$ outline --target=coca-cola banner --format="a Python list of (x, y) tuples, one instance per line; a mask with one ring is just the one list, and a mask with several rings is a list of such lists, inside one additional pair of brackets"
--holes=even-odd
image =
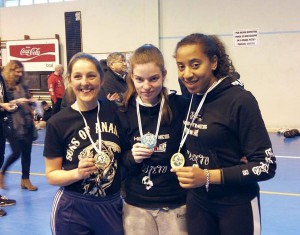
[(12, 41), (8, 41), (6, 44), (7, 58), (7, 62), (11, 60), (17, 60), (21, 61), (24, 65), (25, 71), (54, 71), (55, 65), (59, 63), (59, 47), (57, 39), (47, 39), (45, 40), (32, 40)]

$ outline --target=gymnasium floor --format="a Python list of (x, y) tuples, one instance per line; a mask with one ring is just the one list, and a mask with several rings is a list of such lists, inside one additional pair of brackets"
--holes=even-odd
[[(261, 190), (262, 228), (262, 235), (293, 235), (300, 234), (300, 141), (300, 137), (287, 139), (274, 133), (270, 133), (274, 152), (277, 157), (277, 161), (278, 167), (276, 176), (271, 180), (260, 183)], [(36, 235), (50, 235), (51, 233), (49, 222), (52, 200), (57, 188), (47, 184), (44, 173), (43, 144), (45, 129), (39, 132), (39, 138), (34, 144), (32, 153), (31, 176), (32, 183), (40, 188), (37, 192), (32, 192), (20, 189), (20, 161), (16, 162), (9, 170), (6, 175), (6, 180), (7, 190), (0, 189), (0, 193), (18, 201), (16, 205), (2, 208), (7, 212), (6, 216), (0, 218), (0, 235), (21, 235), (25, 234)], [(9, 145), (6, 145), (6, 156), (10, 151)]]

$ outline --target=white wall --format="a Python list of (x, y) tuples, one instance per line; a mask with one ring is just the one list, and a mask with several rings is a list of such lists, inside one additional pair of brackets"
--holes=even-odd
[[(14, 40), (23, 39), (23, 35), (29, 35), (31, 39), (50, 38), (56, 34), (60, 34), (62, 62), (66, 64), (65, 45), (65, 33), (64, 12), (73, 11), (82, 11), (82, 33), (83, 51), (91, 53), (103, 53), (113, 51), (130, 51), (145, 43), (150, 43), (160, 46), (165, 56), (168, 72), (168, 77), (166, 85), (172, 89), (180, 90), (177, 81), (177, 71), (173, 55), (176, 44), (181, 38), (191, 33), (198, 32), (218, 35), (225, 44), (236, 68), (245, 84), (246, 89), (250, 90), (258, 100), (266, 124), (269, 129), (283, 127), (300, 128), (300, 80), (297, 71), (300, 60), (300, 0), (264, 0), (241, 1), (237, 0), (213, 0), (207, 1), (197, 0), (78, 0), (80, 1), (42, 5), (7, 8), (0, 8), (0, 35), (3, 40)], [(233, 31), (241, 29), (252, 29), (257, 27), (260, 32), (258, 46), (250, 48), (233, 48)]]
[[(168, 86), (173, 88), (180, 89), (176, 80), (177, 75), (175, 61), (172, 57), (177, 42), (183, 37), (191, 33), (199, 32), (218, 35), (225, 44), (236, 68), (245, 84), (245, 88), (251, 91), (258, 100), (266, 125), (269, 129), (283, 127), (300, 128), (300, 76), (298, 72), (300, 57), (300, 0), (267, 0), (263, 1), (259, 0), (246, 1), (232, 0), (212, 0), (208, 1), (194, 0), (160, 0), (160, 44), (167, 61), (168, 73)], [(258, 28), (260, 32), (259, 39), (259, 45), (251, 48), (233, 48), (233, 34), (234, 30), (245, 29), (254, 29)]]
[(65, 28), (64, 13), (72, 11), (81, 11), (82, 21), (82, 35), (83, 51), (90, 53), (103, 53), (115, 51), (131, 51), (145, 43), (151, 43), (158, 46), (159, 42), (158, 17), (158, 0), (129, 0), (125, 1), (121, 0), (78, 0), (80, 1), (58, 3), (6, 8), (0, 8), (0, 35), (3, 40), (16, 40), (23, 39), (24, 35), (29, 35), (31, 39), (54, 38), (55, 34), (60, 35), (62, 63), (66, 64)]

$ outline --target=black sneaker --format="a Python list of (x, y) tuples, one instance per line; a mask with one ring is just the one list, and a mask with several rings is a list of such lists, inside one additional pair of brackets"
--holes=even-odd
[(10, 206), (16, 204), (16, 200), (10, 199), (9, 199), (5, 196), (0, 195), (0, 206)]
[(7, 214), (4, 210), (0, 208), (0, 217), (5, 216)]

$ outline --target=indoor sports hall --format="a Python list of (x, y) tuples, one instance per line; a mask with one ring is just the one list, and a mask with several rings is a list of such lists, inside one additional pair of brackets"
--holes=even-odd
[[(24, 62), (26, 75), (29, 80), (32, 94), (37, 99), (50, 101), (47, 85), (47, 77), (53, 70), (55, 64), (60, 63), (66, 69), (71, 57), (78, 52), (85, 52), (91, 54), (100, 60), (107, 57), (109, 53), (118, 51), (124, 53), (127, 59), (135, 49), (144, 44), (152, 44), (158, 47), (164, 55), (167, 71), (165, 86), (180, 93), (180, 87), (178, 80), (177, 66), (174, 56), (176, 44), (187, 35), (194, 33), (201, 33), (218, 36), (224, 44), (246, 90), (250, 91), (256, 98), (269, 134), (277, 161), (277, 168), (275, 178), (259, 183), (261, 192), (260, 204), (261, 202), (262, 235), (293, 235), (300, 234), (300, 136), (286, 138), (277, 131), (283, 128), (300, 130), (300, 81), (299, 77), (300, 45), (300, 0), (256, 0), (248, 1), (226, 0), (108, 0), (0, 0), (0, 67), (4, 66), (11, 59), (16, 57), (8, 50), (12, 46), (23, 46), (28, 49), (19, 57)], [(0, 218), (0, 235), (19, 235), (23, 234), (42, 235), (50, 235), (50, 213), (54, 196), (58, 188), (48, 184), (45, 177), (45, 167), (43, 154), (45, 130), (38, 130), (39, 138), (33, 143), (30, 177), (32, 183), (38, 187), (38, 192), (25, 190), (20, 188), (21, 166), (20, 159), (10, 167), (5, 179), (8, 189), (0, 189), (0, 194), (16, 200), (16, 205), (1, 208), (8, 214)], [(37, 44), (44, 44), (45, 51), (51, 43), (55, 59), (51, 62), (33, 63), (26, 61), (26, 52), (33, 58), (38, 49), (28, 50)], [(6, 143), (6, 158), (10, 152), (10, 145)]]

